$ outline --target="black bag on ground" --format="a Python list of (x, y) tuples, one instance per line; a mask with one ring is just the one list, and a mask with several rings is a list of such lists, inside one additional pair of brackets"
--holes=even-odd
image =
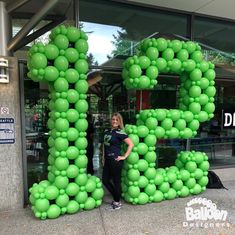
[(212, 171), (208, 171), (208, 181), (209, 179), (207, 186), (205, 187), (210, 188), (215, 188), (217, 189), (222, 188), (228, 190), (222, 183), (219, 177), (216, 173)]

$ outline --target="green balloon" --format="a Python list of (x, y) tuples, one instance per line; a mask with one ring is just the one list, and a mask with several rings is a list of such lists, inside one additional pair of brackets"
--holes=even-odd
[(58, 188), (52, 185), (48, 186), (45, 190), (45, 195), (48, 200), (55, 200), (59, 194), (59, 190), (57, 189)]
[(87, 155), (79, 155), (75, 161), (75, 165), (79, 168), (86, 168), (88, 161), (87, 157), (85, 156)]
[(145, 187), (144, 192), (149, 196), (153, 196), (154, 195), (156, 191), (156, 187), (155, 184), (149, 184)]
[(199, 81), (202, 77), (202, 73), (200, 69), (196, 68), (190, 73), (190, 79), (193, 81)]
[(191, 56), (191, 60), (192, 59), (197, 63), (198, 63), (202, 62), (203, 58), (203, 55), (201, 51), (194, 51)]
[(205, 72), (204, 76), (210, 80), (211, 81), (215, 79), (215, 74), (216, 76), (214, 69), (209, 69)]
[(203, 161), (199, 166), (200, 169), (204, 171), (208, 171), (209, 170), (209, 166), (210, 166), (208, 161)]
[(67, 99), (69, 103), (76, 103), (77, 102), (79, 98), (79, 94), (76, 90), (72, 89), (69, 89), (67, 93)]
[(175, 190), (176, 189), (170, 188), (168, 192), (167, 193), (168, 196), (167, 197), (168, 200), (171, 200), (176, 198), (177, 194)]
[(76, 50), (80, 53), (85, 53), (83, 54), (87, 53), (88, 49), (88, 45), (87, 41), (83, 39), (80, 39), (76, 41), (75, 46)]
[(66, 71), (68, 69), (69, 63), (66, 57), (64, 56), (59, 56), (55, 59), (54, 63), (55, 67), (60, 71)]
[(190, 193), (188, 188), (185, 186), (183, 186), (180, 192), (181, 192), (180, 195), (181, 197), (185, 197), (189, 195), (189, 193)]
[(187, 181), (190, 177), (190, 173), (186, 170), (185, 169), (181, 169), (180, 172), (181, 178), (183, 181)]
[[(148, 180), (145, 176), (141, 175), (139, 178), (138, 182), (138, 186), (141, 188), (144, 188), (148, 185), (149, 181)], [(139, 194), (136, 196), (137, 197)]]
[(134, 169), (130, 169), (127, 174), (129, 180), (132, 181), (138, 181), (138, 180), (140, 176), (140, 172), (138, 170)]
[(157, 156), (155, 152), (154, 151), (150, 151), (148, 152), (144, 155), (144, 159), (149, 163), (155, 163), (157, 158)]
[(191, 88), (189, 90), (189, 95), (194, 98), (197, 97), (199, 97), (201, 94), (201, 88), (199, 86), (193, 85), (195, 86), (191, 86)]
[(132, 78), (140, 77), (142, 73), (142, 71), (139, 65), (134, 64), (130, 66), (129, 71), (129, 76)]
[(132, 141), (135, 147), (136, 146), (137, 146), (139, 142), (139, 138), (138, 135), (134, 134), (130, 134), (128, 135), (129, 137)]
[(44, 212), (47, 211), (50, 205), (48, 200), (44, 198), (45, 199), (40, 199), (36, 200), (35, 205), (36, 209), (40, 212)]
[(189, 54), (187, 50), (186, 49), (182, 49), (177, 53), (177, 57), (181, 62), (186, 61), (188, 60), (189, 56)]
[(150, 59), (146, 56), (140, 56), (139, 59), (139, 64), (142, 70), (143, 69), (147, 69), (150, 65), (151, 64)]
[(155, 130), (157, 128), (158, 124), (158, 122), (156, 118), (150, 117), (149, 116), (145, 122), (146, 127), (150, 130)]
[(179, 52), (182, 48), (182, 42), (176, 39), (174, 40), (172, 40), (171, 44), (172, 42), (172, 46), (171, 46), (173, 50), (175, 53)]
[(76, 110), (80, 113), (86, 113), (88, 109), (88, 104), (86, 100), (78, 100), (75, 105)]
[(96, 201), (102, 199), (104, 195), (104, 190), (101, 188), (96, 188), (92, 193), (92, 199), (93, 197)]
[(148, 146), (144, 143), (139, 143), (137, 146), (137, 150), (138, 154), (142, 155), (146, 154), (148, 150)]
[(67, 213), (71, 214), (76, 213), (79, 209), (79, 204), (74, 200), (70, 200), (67, 206)]
[(146, 160), (142, 159), (139, 160), (137, 166), (138, 164), (138, 170), (143, 172), (143, 171), (147, 170), (148, 166), (148, 162)]
[(51, 82), (56, 80), (59, 76), (59, 72), (55, 67), (51, 66), (47, 66), (45, 69), (45, 73), (44, 76), (46, 80)]
[(88, 127), (88, 123), (86, 119), (78, 119), (76, 123), (75, 124), (76, 129), (80, 132), (85, 132), (86, 131)]
[(156, 138), (161, 138), (165, 136), (165, 129), (163, 127), (159, 126), (158, 126), (155, 131)]
[(69, 86), (67, 80), (64, 78), (61, 77), (57, 79), (54, 83), (54, 87), (57, 92), (64, 92), (68, 91)]
[(161, 122), (162, 129), (163, 128), (166, 130), (168, 130), (173, 127), (173, 123), (172, 119), (168, 118), (167, 118)]
[(94, 208), (95, 208), (96, 204), (96, 202), (93, 198), (89, 197), (88, 198), (86, 202), (85, 201), (84, 209), (86, 210), (90, 210)]
[(162, 184), (164, 179), (162, 175), (163, 174), (157, 173), (155, 177), (154, 181), (156, 185), (161, 185)]
[(158, 58), (159, 54), (158, 49), (154, 47), (149, 47), (146, 51), (146, 53), (147, 57), (151, 60), (156, 60)]
[(146, 178), (150, 180), (153, 179), (154, 181), (156, 174), (156, 169), (154, 168), (150, 168), (150, 167), (144, 172), (144, 176), (146, 176)]
[(208, 113), (209, 114), (213, 113), (215, 111), (215, 107), (214, 103), (208, 103), (204, 106), (203, 111), (204, 111)]
[(173, 188), (177, 191), (181, 190), (183, 186), (183, 184), (182, 180), (176, 180), (172, 185)]
[(37, 69), (46, 68), (47, 64), (47, 59), (45, 55), (40, 53), (36, 53), (32, 55), (31, 62), (33, 68)]
[(78, 59), (80, 60), (77, 60), (75, 64), (75, 68), (79, 74), (86, 74), (88, 71), (88, 65), (87, 61), (83, 59)]
[(149, 130), (146, 126), (142, 125), (137, 127), (137, 132), (138, 136), (143, 138), (147, 136), (149, 132)]
[(87, 192), (93, 192), (95, 190), (96, 186), (96, 182), (94, 180), (90, 179), (88, 179), (87, 184), (86, 182), (85, 188)]
[(68, 131), (69, 127), (69, 123), (68, 120), (67, 120), (63, 118), (59, 118), (57, 119), (56, 119), (55, 123), (55, 127), (57, 131), (63, 132), (64, 131)]
[(162, 192), (158, 190), (156, 190), (154, 196), (153, 197), (153, 201), (156, 202), (161, 202), (164, 198), (164, 196)]
[(174, 51), (170, 48), (168, 48), (164, 50), (162, 54), (162, 56), (166, 61), (170, 61), (173, 60), (174, 56)]
[(195, 171), (197, 167), (197, 164), (195, 162), (191, 161), (190, 161), (186, 163), (185, 168), (187, 170), (191, 173)]
[(202, 187), (206, 186), (208, 183), (208, 177), (206, 176), (204, 176), (198, 180), (198, 184)]
[(148, 88), (150, 84), (150, 80), (147, 76), (143, 75), (141, 77), (140, 75), (139, 81), (139, 85), (138, 83), (139, 87), (139, 88), (143, 89)]
[(158, 58), (156, 61), (156, 65), (159, 71), (164, 71), (166, 69), (167, 65), (167, 61), (163, 58)]
[(156, 79), (158, 76), (158, 68), (155, 66), (149, 66), (146, 71), (147, 78), (148, 77), (151, 79)]
[(72, 123), (76, 122), (76, 120), (77, 122), (79, 118), (79, 114), (77, 110), (73, 109), (69, 109), (67, 112), (67, 116), (66, 114), (67, 118), (67, 120)]
[(68, 196), (73, 196), (77, 195), (77, 194), (79, 191), (79, 187), (76, 183), (72, 182), (70, 183), (69, 183), (65, 191)]
[(57, 157), (55, 161), (55, 165), (58, 170), (63, 171), (61, 170), (66, 170), (68, 168), (69, 164), (69, 162), (67, 158), (59, 157)]
[(127, 162), (130, 164), (136, 164), (137, 163), (139, 159), (139, 155), (136, 153), (135, 152), (131, 152), (127, 159)]
[(87, 93), (89, 86), (88, 88), (88, 84), (86, 80), (79, 80), (77, 83), (76, 81), (75, 88), (77, 91), (78, 92), (81, 94), (83, 94)]
[(55, 45), (60, 49), (66, 49), (68, 47), (69, 43), (68, 38), (65, 36), (60, 34), (56, 36), (54, 40)]
[(56, 204), (62, 208), (62, 207), (66, 207), (67, 206), (69, 202), (69, 198), (67, 194), (61, 194), (63, 195), (59, 195), (56, 200)]
[(216, 92), (216, 88), (214, 86), (210, 86), (205, 90), (205, 94), (210, 97), (211, 97), (215, 96)]
[(185, 183), (186, 186), (190, 189), (192, 189), (195, 185), (196, 184), (196, 180), (193, 178), (189, 178)]
[(68, 144), (69, 146), (68, 140), (64, 138), (59, 137), (55, 139), (55, 147), (57, 151), (66, 151), (68, 148)]
[(191, 41), (187, 41), (186, 44), (187, 49), (190, 54), (194, 52), (196, 49), (196, 44), (195, 43)]
[(70, 68), (65, 71), (65, 76), (66, 80), (70, 83), (75, 83), (77, 82), (79, 78), (79, 74), (78, 73), (75, 69)]
[(164, 51), (167, 47), (167, 41), (163, 38), (158, 38), (157, 41), (157, 49), (160, 51)]
[(85, 203), (88, 197), (88, 195), (86, 191), (82, 191), (78, 192), (79, 193), (75, 196), (75, 200), (80, 204), (81, 204)]
[(149, 147), (154, 147), (156, 144), (157, 140), (155, 135), (150, 134), (144, 138), (144, 143)]
[(164, 182), (159, 186), (159, 190), (163, 193), (167, 193), (168, 192), (170, 188), (170, 184), (168, 182)]
[(52, 44), (49, 44), (45, 46), (45, 54), (48, 60), (52, 60), (56, 59), (59, 55), (59, 51), (58, 47)]
[(72, 48), (67, 48), (65, 51), (65, 56), (67, 59), (69, 63), (74, 63), (78, 60), (79, 56), (79, 55), (76, 49)]
[(142, 192), (139, 194), (138, 201), (138, 203), (142, 205), (147, 203), (149, 199), (148, 195), (146, 193)]
[(48, 210), (47, 209), (47, 214), (48, 218), (55, 219), (55, 218), (59, 217), (59, 216), (61, 212), (60, 207), (54, 204), (53, 204), (51, 205), (50, 206)]
[(74, 27), (71, 26), (67, 28), (67, 37), (70, 42), (76, 42), (80, 37), (80, 31), (75, 27)]
[(88, 178), (87, 174), (83, 173), (85, 174), (80, 174), (76, 177), (75, 182), (80, 186), (85, 186), (86, 182), (87, 182)]
[(131, 196), (129, 197), (136, 198), (139, 196), (140, 192), (140, 191), (139, 187), (135, 186), (130, 186), (128, 189), (128, 194)]
[(79, 151), (77, 147), (73, 146), (69, 146), (66, 152), (67, 158), (71, 160), (73, 160), (77, 158), (79, 154)]

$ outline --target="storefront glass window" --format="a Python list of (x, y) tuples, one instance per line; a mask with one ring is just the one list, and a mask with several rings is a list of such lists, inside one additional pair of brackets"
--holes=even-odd
[(187, 35), (187, 17), (179, 14), (159, 11), (142, 7), (130, 6), (126, 4), (123, 4), (106, 1), (96, 1), (92, 0), (88, 1), (80, 0), (80, 14), (81, 26), (86, 33), (87, 31), (89, 38), (90, 54), (92, 54), (94, 66), (95, 65), (116, 66), (121, 64), (119, 60), (123, 61), (123, 56), (127, 57), (135, 53), (136, 47), (141, 40), (148, 37), (157, 37), (159, 33), (178, 34), (184, 37)]

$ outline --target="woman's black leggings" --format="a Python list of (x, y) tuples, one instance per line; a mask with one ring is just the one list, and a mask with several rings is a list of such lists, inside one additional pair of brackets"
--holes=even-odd
[(121, 197), (121, 173), (123, 165), (123, 161), (117, 161), (114, 159), (107, 159), (106, 157), (105, 161), (102, 178), (103, 183), (113, 197), (114, 201), (119, 202)]

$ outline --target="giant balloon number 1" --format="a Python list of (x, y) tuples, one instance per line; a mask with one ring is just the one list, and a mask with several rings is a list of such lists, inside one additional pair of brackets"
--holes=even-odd
[[(174, 73), (180, 75), (181, 84), (179, 93), (180, 97), (179, 110), (175, 109), (168, 110), (164, 109), (144, 110), (137, 115), (137, 125), (126, 125), (125, 129), (135, 145), (132, 152), (125, 162), (122, 174), (122, 186), (123, 196), (126, 201), (135, 204), (144, 204), (148, 202), (159, 202), (166, 199), (173, 199), (177, 197), (184, 197), (190, 194), (197, 194), (205, 190), (208, 182), (207, 176), (209, 167), (208, 158), (205, 153), (184, 151), (179, 153), (174, 166), (163, 169), (155, 167), (156, 158), (155, 147), (158, 138), (190, 138), (196, 135), (200, 124), (212, 118), (215, 107), (213, 98), (216, 92), (214, 85), (215, 73), (213, 64), (204, 60), (199, 45), (191, 41), (185, 42), (177, 40), (172, 41), (161, 38), (144, 40), (139, 46), (139, 54), (129, 58), (125, 61), (122, 75), (127, 89), (152, 89), (157, 83), (158, 73)], [(84, 33), (76, 28), (61, 25), (52, 30), (49, 44), (36, 43), (29, 51), (28, 69), (29, 69), (28, 77), (37, 82), (48, 81), (50, 94), (48, 128), (50, 129), (48, 142), (49, 148), (48, 165), (48, 179), (34, 184), (30, 189), (30, 200), (35, 216), (42, 219), (55, 218), (62, 214), (69, 213), (75, 213), (80, 210), (89, 210), (101, 205), (104, 193), (100, 179), (86, 173), (87, 160), (86, 153), (87, 142), (86, 135), (88, 124), (86, 118), (88, 107), (86, 96), (88, 86), (86, 74), (88, 70), (87, 58), (86, 54), (88, 50), (87, 37)]]
[(101, 205), (104, 192), (99, 178), (90, 175), (86, 173), (87, 162), (86, 149), (87, 145), (86, 132), (88, 125), (86, 118), (86, 113), (88, 109), (88, 104), (86, 100), (86, 93), (88, 89), (88, 84), (86, 80), (86, 75), (88, 68), (87, 58), (86, 54), (88, 50), (87, 37), (85, 33), (74, 27), (66, 27), (62, 25), (52, 30), (49, 44), (45, 45), (39, 43), (33, 46), (29, 52), (28, 67), (29, 71), (28, 76), (34, 81), (48, 81), (50, 94), (49, 108), (50, 110), (48, 124), (48, 128), (50, 129), (48, 142), (49, 148), (48, 165), (48, 180), (41, 181), (39, 184), (35, 183), (30, 189), (30, 200), (35, 216), (42, 219), (51, 218), (57, 218), (59, 215), (67, 213), (75, 213), (80, 210), (89, 210)]

